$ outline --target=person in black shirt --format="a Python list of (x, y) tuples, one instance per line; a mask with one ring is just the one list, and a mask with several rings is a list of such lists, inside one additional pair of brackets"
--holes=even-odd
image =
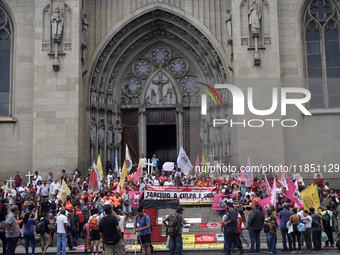
[(50, 238), (50, 230), (51, 228), (49, 219), (47, 217), (47, 212), (43, 212), (42, 215), (42, 219), (41, 217), (40, 221), (44, 221), (44, 224), (45, 228), (44, 232), (40, 233), (40, 237), (41, 245), (42, 254), (46, 254), (46, 250), (47, 250), (51, 241)]
[(101, 240), (105, 247), (105, 250), (107, 254), (125, 254), (126, 251), (124, 243), (122, 239), (122, 233), (120, 228), (116, 217), (112, 215), (112, 205), (108, 204), (104, 205), (105, 216), (101, 219), (99, 225), (99, 229)]
[(47, 213), (46, 214), (50, 213), (51, 210), (50, 205), (49, 198), (47, 197), (45, 197), (43, 201), (43, 202), (40, 203), (40, 215), (43, 215), (43, 213)]

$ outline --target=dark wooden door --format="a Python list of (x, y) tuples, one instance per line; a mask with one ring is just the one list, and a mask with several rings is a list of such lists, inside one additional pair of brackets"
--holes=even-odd
[(195, 109), (189, 108), (191, 109), (184, 109), (183, 115), (184, 121), (184, 149), (191, 161), (193, 165), (195, 164), (197, 156), (198, 155), (199, 155), (201, 159), (202, 149), (202, 144), (200, 136), (200, 126), (201, 118), (200, 109)]
[(139, 118), (138, 110), (126, 110), (122, 111), (122, 126), (123, 130), (122, 134), (121, 151), (121, 160), (125, 159), (125, 153), (126, 143), (128, 146), (132, 161), (133, 164), (138, 164), (139, 156), (139, 126), (138, 128), (139, 120), (138, 116)]

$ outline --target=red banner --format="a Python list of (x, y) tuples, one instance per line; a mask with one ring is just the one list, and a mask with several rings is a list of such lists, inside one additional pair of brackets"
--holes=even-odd
[(216, 187), (202, 187), (192, 186), (188, 187), (178, 186), (163, 186), (145, 185), (144, 199), (153, 199), (157, 200), (164, 199), (179, 199), (181, 204), (212, 204), (216, 191)]
[(206, 234), (204, 235), (195, 235), (195, 243), (198, 244), (207, 244), (216, 243), (216, 234)]
[(200, 228), (205, 229), (220, 229), (221, 227), (221, 223), (219, 222), (212, 222), (208, 223), (200, 223)]

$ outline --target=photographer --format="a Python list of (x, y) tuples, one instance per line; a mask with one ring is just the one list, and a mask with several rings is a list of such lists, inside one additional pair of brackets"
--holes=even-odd
[[(25, 215), (22, 211), (21, 217), (23, 217), (24, 227), (25, 248), (26, 254), (28, 254), (29, 242), (31, 242), (32, 248), (32, 254), (35, 254), (35, 250), (36, 240), (35, 240), (33, 224), (38, 218), (38, 214), (36, 211), (36, 209), (35, 208), (31, 214), (27, 213)], [(33, 217), (34, 214), (34, 219)]]

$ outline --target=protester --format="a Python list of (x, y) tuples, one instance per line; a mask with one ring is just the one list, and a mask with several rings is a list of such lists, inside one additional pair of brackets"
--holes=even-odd
[(100, 236), (99, 229), (100, 216), (98, 214), (98, 209), (96, 208), (94, 208), (93, 212), (94, 214), (90, 217), (89, 222), (90, 226), (91, 244), (91, 249), (92, 255), (94, 254), (94, 248), (96, 248), (96, 255), (98, 255), (99, 247)]
[(291, 233), (293, 248), (294, 251), (291, 253), (296, 253), (296, 239), (298, 243), (298, 253), (301, 253), (301, 244), (300, 233), (297, 228), (299, 223), (301, 220), (300, 216), (297, 213), (297, 209), (295, 208), (293, 208), (292, 214), (290, 217), (289, 222), (289, 226), (292, 225), (293, 225), (293, 232)]
[(170, 255), (174, 255), (177, 251), (177, 255), (182, 255), (183, 253), (182, 227), (186, 224), (186, 222), (183, 217), (183, 213), (184, 209), (180, 206), (176, 210), (175, 214), (172, 214), (163, 219), (163, 223), (164, 225), (167, 229), (167, 234), (169, 237), (169, 245)]
[(128, 215), (128, 220), (131, 221), (131, 211), (132, 213), (131, 206), (131, 202), (132, 198), (130, 194), (129, 193), (128, 194), (129, 190), (127, 187), (125, 190), (125, 193), (123, 193), (122, 198), (123, 206), (122, 204), (123, 213)]
[(276, 219), (272, 213), (271, 209), (267, 209), (267, 216), (264, 221), (264, 232), (266, 233), (266, 237), (268, 249), (268, 253), (271, 254), (276, 254)]
[(105, 250), (106, 255), (111, 255), (120, 254), (125, 255), (126, 251), (124, 243), (122, 239), (122, 234), (116, 217), (112, 215), (112, 205), (110, 204), (105, 204), (104, 207), (105, 216), (100, 220), (99, 227), (100, 236), (103, 244), (104, 244)]
[(321, 232), (324, 231), (323, 223), (322, 219), (319, 215), (315, 213), (315, 210), (312, 206), (309, 210), (312, 218), (312, 238), (313, 242), (314, 250), (321, 250), (322, 243), (321, 240)]
[(311, 227), (312, 223), (312, 218), (309, 214), (308, 210), (304, 210), (303, 212), (303, 216), (301, 219), (301, 220), (305, 225), (306, 229), (304, 233), (303, 233), (307, 248), (307, 252), (311, 252), (312, 250), (312, 231)]
[(65, 217), (66, 212), (64, 208), (60, 209), (59, 215), (57, 217), (57, 255), (60, 255), (61, 253), (61, 248), (62, 250), (62, 255), (65, 255), (66, 253), (66, 247), (67, 237), (69, 234), (67, 226), (68, 221), (66, 215)]
[(137, 215), (135, 218), (133, 231), (135, 235), (138, 231), (138, 236), (139, 236), (142, 248), (142, 255), (146, 254), (151, 255), (151, 245), (150, 247), (151, 241), (151, 222), (149, 216), (143, 212), (143, 208), (139, 207), (137, 210)]
[(18, 207), (15, 205), (14, 204), (11, 208), (11, 212), (10, 212), (6, 221), (5, 220), (6, 232), (6, 243), (7, 241), (6, 255), (14, 255), (19, 235), (19, 229), (16, 218), (18, 216), (19, 210), (18, 212)]
[[(292, 251), (292, 241), (291, 237), (288, 233), (287, 222), (289, 222), (289, 219), (291, 215), (290, 211), (286, 208), (288, 208), (287, 203), (283, 204), (283, 210), (281, 210), (278, 214), (278, 216), (280, 220), (280, 227), (282, 238), (283, 250), (281, 251)], [(287, 249), (287, 236), (288, 238), (289, 249)]]
[[(264, 216), (263, 212), (259, 211), (260, 207), (258, 204), (254, 204), (254, 209), (250, 215), (249, 218), (248, 222), (248, 226), (249, 234), (251, 242), (250, 252), (259, 252), (261, 251), (260, 244), (260, 234), (264, 224)], [(255, 243), (256, 245), (256, 250), (255, 247)]]
[[(33, 224), (38, 218), (38, 214), (35, 209), (31, 214), (27, 213), (26, 214), (22, 213), (22, 216), (24, 225), (24, 229), (25, 247), (26, 255), (30, 254), (28, 253), (29, 243), (31, 243), (32, 247), (32, 254), (35, 254), (35, 248), (36, 242), (34, 232)], [(34, 215), (34, 219), (33, 217)]]
[(240, 255), (245, 254), (245, 252), (243, 249), (239, 234), (237, 230), (237, 214), (235, 210), (234, 211), (233, 206), (231, 203), (227, 203), (228, 216), (227, 217), (225, 222), (224, 223), (225, 228), (226, 226), (227, 244), (227, 255), (230, 255), (232, 243), (234, 243), (236, 247), (240, 250)]

